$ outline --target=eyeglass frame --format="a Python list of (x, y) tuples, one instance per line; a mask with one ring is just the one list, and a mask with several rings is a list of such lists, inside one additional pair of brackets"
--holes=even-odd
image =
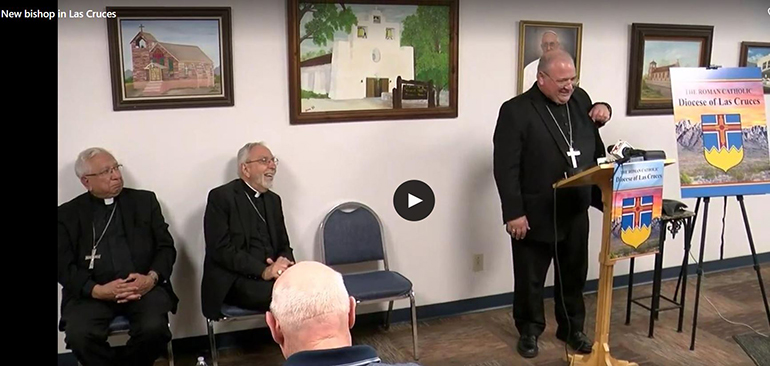
[(253, 160), (248, 160), (243, 163), (246, 164), (255, 163), (259, 163), (262, 165), (268, 165), (270, 161), (271, 162), (272, 162), (277, 166), (279, 163), (279, 159), (276, 157), (269, 158), (265, 157), (262, 158)]
[(106, 168), (99, 172), (98, 173), (84, 174), (84, 177), (100, 177), (109, 175), (116, 171), (120, 172), (123, 167), (123, 164), (117, 164), (113, 166)]
[(542, 43), (541, 41), (540, 46), (541, 50), (545, 51), (547, 47), (548, 46), (552, 46), (554, 49), (560, 47), (561, 45), (559, 41), (553, 41), (555, 42), (550, 42)]
[(570, 79), (572, 80), (568, 80), (565, 82), (560, 82), (556, 80), (552, 77), (546, 72), (544, 71), (540, 71), (545, 75), (549, 77), (560, 89), (565, 87), (570, 83), (571, 83), (573, 87), (578, 87), (580, 83), (580, 81), (577, 75), (573, 78)]

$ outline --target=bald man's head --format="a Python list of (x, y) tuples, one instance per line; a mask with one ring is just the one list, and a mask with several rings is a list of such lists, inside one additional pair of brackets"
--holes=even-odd
[(563, 50), (559, 49), (544, 53), (541, 57), (538, 66), (538, 72), (548, 72), (552, 65), (559, 63), (570, 64), (574, 67), (574, 60), (572, 56), (567, 52)]
[(307, 261), (298, 263), (286, 270), (275, 282), (270, 309), (274, 316), (283, 326), (286, 331), (300, 328), (304, 322), (311, 321), (318, 317), (335, 314), (347, 315), (349, 308), (349, 297), (340, 273), (318, 262)]
[(340, 273), (319, 262), (305, 261), (289, 267), (276, 281), (273, 288), (270, 310), (267, 315), (267, 322), (275, 340), (281, 347), (286, 357), (296, 352), (306, 350), (348, 346), (351, 342), (349, 330), (355, 322), (355, 300), (349, 296)]
[(546, 53), (541, 57), (538, 66), (537, 85), (543, 94), (557, 104), (564, 104), (568, 102), (577, 84), (577, 76), (573, 58), (568, 52), (561, 50), (555, 50)]

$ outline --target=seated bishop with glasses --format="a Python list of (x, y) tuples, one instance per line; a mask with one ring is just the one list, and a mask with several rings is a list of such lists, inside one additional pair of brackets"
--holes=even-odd
[[(75, 173), (87, 191), (58, 207), (58, 282), (62, 287), (60, 330), (65, 332), (65, 343), (82, 365), (152, 365), (155, 359), (164, 353), (172, 335), (168, 325), (168, 312), (176, 312), (178, 299), (172, 288), (170, 279), (176, 258), (175, 245), (154, 192), (124, 187), (120, 165), (111, 153), (102, 148), (88, 148), (79, 154), (75, 163)], [(129, 319), (129, 339), (122, 355), (116, 355), (107, 340), (109, 323), (118, 315)]]
[(208, 195), (204, 218), (205, 255), (201, 294), (203, 315), (208, 319), (223, 319), (221, 311), (224, 304), (257, 311), (268, 311), (274, 282), (295, 261), (284, 220), (281, 197), (271, 190), (279, 159), (273, 156), (271, 151), (263, 142), (252, 142), (244, 145), (237, 153), (237, 168), (238, 178), (211, 190)]

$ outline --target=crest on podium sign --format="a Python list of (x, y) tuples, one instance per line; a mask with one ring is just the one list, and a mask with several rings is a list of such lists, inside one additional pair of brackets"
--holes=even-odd
[(621, 240), (628, 245), (637, 248), (650, 237), (652, 223), (654, 195), (645, 195), (634, 197), (624, 198), (622, 202), (621, 233)]
[(615, 166), (613, 178), (613, 196), (610, 244), (608, 255), (610, 262), (632, 257), (656, 253), (658, 251), (661, 226), (663, 175), (664, 160), (659, 160), (647, 161), (629, 162)]

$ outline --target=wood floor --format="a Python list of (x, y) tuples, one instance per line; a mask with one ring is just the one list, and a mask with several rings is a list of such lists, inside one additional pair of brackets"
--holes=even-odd
[[(634, 304), (630, 326), (625, 324), (626, 289), (613, 290), (613, 307), (610, 340), (611, 355), (619, 359), (637, 362), (641, 366), (695, 365), (726, 366), (754, 366), (753, 362), (733, 339), (734, 335), (752, 332), (748, 327), (731, 324), (721, 319), (706, 299), (707, 297), (725, 317), (733, 322), (744, 323), (765, 334), (770, 333), (755, 270), (748, 268), (706, 274), (703, 280), (695, 351), (689, 351), (696, 282), (696, 276), (689, 277), (683, 333), (677, 333), (678, 310), (663, 311), (655, 326), (654, 338), (648, 338), (649, 312)], [(423, 320), (418, 323), (420, 355), (419, 364), (427, 366), (480, 366), (525, 365), (548, 366), (566, 365), (564, 344), (555, 338), (554, 301), (548, 298), (545, 304), (548, 317), (546, 330), (539, 340), (540, 355), (533, 359), (522, 359), (515, 350), (518, 334), (513, 325), (511, 307), (444, 318)], [(394, 324), (388, 331), (371, 327), (356, 327), (353, 331), (354, 343), (370, 345), (377, 349), (384, 362), (412, 362), (412, 347), (411, 328), (409, 323)], [(284, 361), (280, 351), (266, 332), (260, 332), (251, 343), (240, 347), (220, 350), (220, 366), (234, 366), (279, 365)], [(596, 294), (587, 294), (586, 301), (588, 316), (586, 320), (586, 333), (593, 338)], [(676, 284), (675, 280), (662, 282), (662, 294), (672, 297)], [(177, 365), (194, 365), (196, 355), (177, 355)], [(649, 294), (652, 285), (639, 285), (634, 288), (634, 296)], [(766, 289), (770, 280), (770, 265), (761, 269)], [(165, 365), (165, 361), (159, 361), (156, 366)], [(202, 354), (208, 355), (208, 350), (201, 350)]]

